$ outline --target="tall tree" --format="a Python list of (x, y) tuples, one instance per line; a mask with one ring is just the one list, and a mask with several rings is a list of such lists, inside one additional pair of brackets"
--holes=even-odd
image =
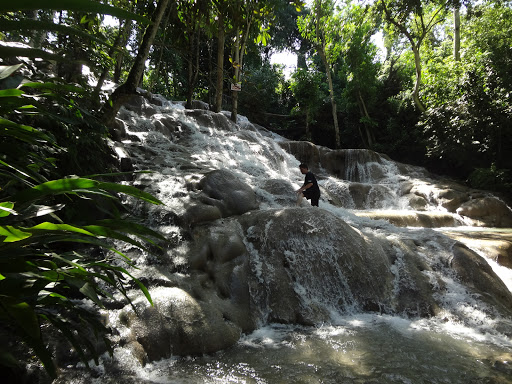
[(209, 7), (207, 2), (198, 2), (194, 0), (181, 0), (177, 2), (177, 13), (180, 23), (177, 27), (181, 32), (180, 38), (184, 44), (184, 55), (187, 66), (187, 92), (186, 107), (191, 109), (193, 95), (198, 78), (200, 69), (201, 45), (203, 42), (202, 37), (208, 31), (206, 27), (209, 20)]
[(144, 37), (136, 58), (126, 81), (114, 91), (109, 99), (103, 106), (100, 112), (101, 119), (106, 125), (110, 125), (114, 120), (117, 113), (126, 100), (135, 93), (145, 67), (145, 63), (147, 58), (161, 21), (171, 0), (160, 0), (153, 16), (152, 24), (147, 27)]
[(376, 46), (370, 41), (376, 30), (376, 23), (369, 6), (363, 7), (349, 0), (335, 17), (340, 21), (335, 24), (342, 27), (340, 32), (341, 40), (342, 68), (345, 72), (347, 84), (343, 92), (348, 114), (349, 105), (357, 105), (360, 117), (357, 125), (362, 143), (366, 148), (372, 148), (375, 143), (375, 136), (374, 129), (376, 122), (371, 115), (371, 107), (376, 97), (377, 77), (380, 64), (376, 59)]
[(425, 39), (435, 26), (443, 21), (449, 9), (453, 5), (453, 0), (429, 0), (425, 1), (411, 0), (379, 0), (377, 5), (383, 9), (384, 18), (392, 30), (403, 36), (408, 40), (414, 55), (415, 71), (415, 85), (412, 93), (413, 99), (418, 109), (422, 112), (426, 111), (426, 107), (422, 101), (419, 94), (422, 80), (422, 72), (421, 55), (420, 51)]
[(454, 9), (453, 10), (453, 30), (454, 28), (453, 37), (453, 56), (455, 61), (460, 61), (460, 10), (458, 5), (455, 5)]
[(338, 57), (340, 45), (340, 36), (336, 34), (337, 28), (333, 25), (334, 0), (314, 0), (310, 14), (299, 18), (298, 23), (302, 36), (311, 42), (319, 55), (325, 68), (329, 87), (329, 91), (335, 135), (335, 140), (336, 148), (341, 148), (341, 139), (337, 113), (337, 105), (334, 93), (333, 76), (334, 66)]
[(217, 55), (215, 75), (216, 79), (215, 86), (215, 92), (214, 111), (219, 113), (222, 109), (223, 91), (225, 75), (224, 74), (224, 65), (225, 47), (226, 33), (230, 24), (230, 18), (229, 14), (231, 7), (231, 2), (228, 0), (212, 0), (213, 10), (212, 16), (216, 22), (212, 23), (217, 25), (216, 33), (217, 43)]
[(293, 73), (290, 87), (296, 101), (296, 105), (293, 112), (297, 112), (305, 115), (305, 134), (306, 140), (311, 141), (312, 139), (312, 133), (310, 127), (311, 124), (315, 122), (315, 116), (321, 105), (322, 98), (321, 83), (321, 73), (315, 69), (299, 68)]

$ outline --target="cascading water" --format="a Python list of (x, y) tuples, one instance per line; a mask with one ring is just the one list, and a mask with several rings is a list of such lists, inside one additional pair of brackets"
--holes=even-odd
[[(164, 327), (182, 317), (190, 327), (200, 323), (203, 315), (195, 300), (211, 301), (220, 308), (228, 301), (241, 302), (252, 297), (242, 316), (223, 311), (224, 320), (246, 319), (248, 332), (243, 333), (236, 345), (196, 357), (179, 357), (180, 352), (171, 350), (164, 358), (140, 358), (129, 335), (128, 310), (112, 310), (106, 313), (118, 336), (113, 358), (104, 355), (100, 366), (89, 372), (76, 365), (65, 370), (60, 382), (189, 383), (512, 383), (512, 318), (503, 305), (508, 298), (496, 302), (472, 289), (479, 285), (468, 276), (458, 276), (453, 270), (466, 271), (461, 265), (475, 260), (472, 253), (451, 239), (431, 229), (416, 227), (396, 227), (384, 220), (374, 220), (361, 213), (360, 209), (411, 208), (405, 196), (414, 188), (424, 188), (429, 182), (416, 180), (426, 175), (420, 169), (401, 165), (366, 151), (346, 151), (343, 175), (331, 172), (319, 152), (296, 158), (282, 148), (289, 146), (283, 139), (244, 120), (235, 126), (224, 115), (190, 110), (158, 98), (160, 107), (143, 102), (141, 110), (153, 109), (146, 117), (123, 108), (118, 116), (127, 128), (118, 152), (128, 154), (137, 169), (154, 172), (137, 176), (132, 183), (154, 194), (167, 205), (164, 209), (138, 205), (133, 207), (173, 243), (159, 259), (139, 251), (130, 253), (139, 268), (132, 273), (147, 283), (158, 306), (171, 308), (158, 314)], [(250, 212), (239, 216), (239, 205), (219, 195), (226, 182), (214, 185), (214, 192), (205, 197), (204, 178), (216, 170), (223, 170), (216, 181), (232, 174), (256, 193), (257, 207), (249, 200)], [(313, 156), (321, 160), (312, 165), (323, 191), (319, 208), (296, 208), (294, 190), (304, 182), (297, 165)], [(486, 294), (497, 297), (505, 285), (512, 289), (512, 270), (489, 262), (504, 283)], [(193, 302), (195, 312), (176, 313), (176, 308), (185, 301)], [(144, 313), (151, 313), (143, 299), (135, 298), (135, 305)], [(228, 184), (237, 192), (232, 196), (247, 196), (247, 191), (237, 184)], [(425, 211), (434, 211), (438, 203), (425, 199)], [(217, 290), (208, 300), (201, 289)], [(192, 267), (201, 271), (189, 282)], [(248, 291), (236, 286), (247, 280)], [(162, 337), (155, 344), (173, 342)], [(152, 354), (141, 338), (147, 355)]]

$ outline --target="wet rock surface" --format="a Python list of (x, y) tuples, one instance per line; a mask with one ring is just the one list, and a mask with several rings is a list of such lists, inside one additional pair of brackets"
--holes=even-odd
[[(147, 99), (134, 98), (119, 115), (119, 136), (124, 138), (122, 147), (136, 170), (152, 169), (153, 174), (136, 174), (131, 183), (141, 189), (157, 195), (171, 207), (147, 207), (133, 202), (133, 208), (172, 241), (155, 257), (136, 250), (126, 252), (140, 268), (132, 272), (148, 287), (154, 302), (153, 307), (141, 296), (135, 299), (135, 310), (129, 305), (111, 310), (110, 320), (117, 330), (116, 343), (126, 346), (141, 364), (175, 356), (208, 354), (228, 348), (237, 342), (241, 335), (269, 323), (312, 325), (329, 323), (334, 313), (368, 312), (430, 319), (446, 310), (451, 284), (473, 293), (490, 317), (512, 317), (512, 295), (480, 256), (455, 233), (439, 233), (428, 228), (468, 226), (508, 226), (512, 217), (510, 209), (497, 198), (432, 176), (423, 169), (393, 162), (385, 156), (366, 150), (332, 150), (304, 142), (270, 142), (270, 132), (260, 135), (258, 128), (247, 122), (235, 124), (223, 115), (203, 109), (161, 111), (159, 105), (149, 108)], [(319, 180), (322, 193), (320, 208), (295, 206), (295, 190), (304, 181), (297, 169), (299, 162), (307, 162)], [(509, 260), (508, 239), (492, 238), (481, 249), (492, 249), (497, 260)], [(466, 313), (462, 310), (451, 315), (463, 319)], [(297, 172), (296, 177), (283, 176), (290, 172)], [(390, 211), (389, 201), (393, 201), (395, 212)], [(135, 113), (145, 117), (141, 124)]]

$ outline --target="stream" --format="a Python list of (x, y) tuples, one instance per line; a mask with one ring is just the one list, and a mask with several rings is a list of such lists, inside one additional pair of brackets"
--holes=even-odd
[[(410, 173), (403, 173), (404, 167), (390, 160), (351, 154), (345, 158), (352, 163), (341, 177), (320, 165), (313, 168), (323, 192), (319, 209), (345, 222), (365, 237), (385, 243), (418, 245), (423, 261), (431, 270), (429, 278), (444, 282), (443, 292), (432, 295), (440, 308), (434, 315), (426, 316), (387, 310), (366, 310), (364, 305), (338, 306), (329, 298), (337, 286), (320, 273), (315, 283), (323, 287), (315, 292), (300, 279), (301, 245), (287, 250), (287, 257), (297, 262), (288, 271), (297, 271), (293, 290), (306, 302), (315, 302), (327, 315), (312, 325), (274, 321), (269, 307), (260, 307), (256, 330), (241, 334), (237, 343), (218, 352), (187, 356), (174, 355), (152, 361), (142, 361), (126, 341), (131, 332), (121, 320), (120, 310), (104, 312), (115, 332), (115, 346), (113, 357), (105, 353), (97, 367), (93, 362), (89, 371), (82, 363), (67, 365), (55, 383), (174, 383), (178, 384), (195, 383), (411, 383), (497, 383), (512, 383), (512, 318), (493, 314), (477, 295), (458, 281), (446, 267), (439, 267), (441, 254), (450, 253), (455, 241), (461, 241), (486, 260), (508, 289), (512, 293), (512, 268), (497, 257), (501, 242), (493, 248), (482, 240), (509, 241), (511, 231), (507, 228), (477, 227), (465, 224), (463, 218), (429, 202), (420, 212), (411, 208), (403, 192), (404, 183), (414, 184), (417, 190), (430, 185), (425, 172), (415, 167), (409, 167)], [(144, 103), (140, 110), (152, 108), (153, 112), (147, 116), (123, 108), (118, 117), (125, 122), (127, 132), (116, 152), (122, 156), (131, 158), (136, 169), (151, 169), (155, 173), (137, 178), (130, 183), (145, 188), (166, 203), (166, 208), (178, 217), (185, 217), (191, 194), (187, 184), (214, 169), (229, 169), (254, 190), (259, 199), (259, 211), (293, 208), (295, 197), (292, 192), (303, 183), (297, 166), (308, 154), (301, 156), (286, 151), (286, 144), (279, 145), (284, 139), (261, 128), (254, 128), (242, 117), (235, 133), (219, 115), (185, 111), (181, 105), (160, 99), (159, 105)], [(175, 246), (166, 254), (172, 262), (174, 278), (187, 279), (189, 271), (187, 265), (191, 245), (184, 225), (170, 219), (161, 212), (134, 205), (134, 209), (145, 214), (152, 226), (174, 240)], [(154, 293), (162, 286), (158, 263), (152, 262), (150, 255), (141, 255), (136, 260), (139, 270), (133, 272), (137, 277), (158, 280)], [(252, 270), (255, 274), (274, 268), (261, 258), (261, 250), (251, 255)], [(280, 194), (267, 188), (269, 180), (278, 180), (288, 188)], [(250, 228), (237, 232), (248, 246), (251, 232)], [(398, 260), (391, 267), (396, 277), (401, 273), (397, 247)], [(428, 229), (417, 220), (422, 215), (428, 218)], [(212, 221), (222, 227), (224, 218)], [(322, 244), (329, 254), (330, 244)], [(411, 225), (413, 219), (421, 224)], [(271, 279), (263, 274), (260, 279)]]

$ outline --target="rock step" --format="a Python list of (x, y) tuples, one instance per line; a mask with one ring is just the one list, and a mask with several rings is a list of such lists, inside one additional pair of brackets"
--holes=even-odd
[(414, 211), (397, 211), (393, 210), (379, 211), (363, 211), (355, 210), (351, 212), (359, 217), (363, 217), (378, 220), (385, 220), (396, 226), (403, 227), (424, 227), (428, 228), (451, 227), (455, 227), (467, 225), (460, 216), (447, 212), (436, 212)]

